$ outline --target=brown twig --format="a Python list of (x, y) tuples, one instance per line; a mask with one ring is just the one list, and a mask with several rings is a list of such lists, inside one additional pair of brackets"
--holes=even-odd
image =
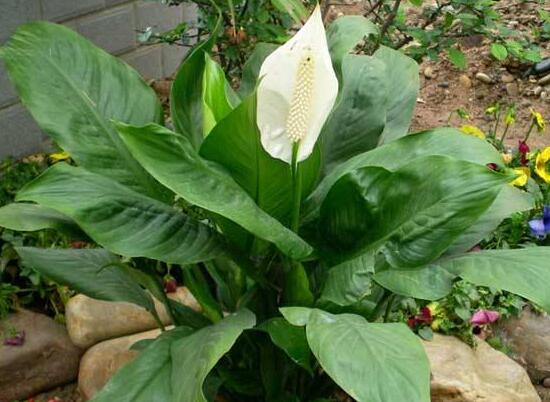
[(379, 35), (380, 41), (384, 37), (388, 30), (391, 24), (397, 15), (398, 10), (401, 3), (401, 0), (395, 0), (394, 4), (391, 11), (386, 18), (386, 19), (380, 31), (380, 37)]

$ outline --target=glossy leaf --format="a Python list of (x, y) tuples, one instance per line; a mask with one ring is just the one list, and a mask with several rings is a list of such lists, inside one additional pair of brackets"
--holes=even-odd
[(21, 256), (24, 265), (28, 266), (59, 284), (69, 286), (74, 290), (96, 299), (110, 301), (122, 301), (136, 304), (152, 312), (154, 308), (152, 299), (132, 277), (115, 265), (121, 261), (118, 257), (103, 249), (44, 249), (29, 247), (16, 247), (17, 253)]
[(386, 109), (386, 124), (380, 139), (381, 144), (390, 142), (406, 135), (408, 131), (413, 113), (415, 108), (420, 86), (419, 79), (419, 71), (418, 64), (412, 59), (400, 52), (383, 46), (381, 46), (372, 56), (385, 63), (386, 67), (386, 76), (385, 80), (388, 85), (386, 94), (387, 98)]
[(269, 319), (257, 328), (268, 333), (273, 343), (287, 354), (295, 363), (299, 365), (312, 375), (312, 370), (311, 363), (312, 355), (308, 345), (304, 328), (292, 325), (288, 321), (280, 317)]
[(122, 367), (117, 372), (104, 387), (90, 402), (164, 402), (173, 400), (172, 386), (170, 378), (172, 372), (175, 368), (172, 361), (171, 348), (175, 342), (192, 334), (194, 330), (184, 327), (178, 327), (163, 334), (155, 340), (133, 360)]
[(327, 374), (348, 394), (354, 399), (361, 402), (380, 402), (395, 401), (430, 402), (430, 371), (428, 359), (420, 341), (405, 324), (370, 323), (362, 317), (354, 314), (331, 314), (321, 310), (312, 309), (306, 325), (306, 333), (308, 342), (313, 353)]
[(74, 222), (66, 216), (53, 209), (47, 208), (36, 204), (20, 203), (11, 203), (0, 208), (0, 226), (11, 230), (20, 231), (36, 231), (44, 229), (54, 229), (74, 239), (85, 239), (87, 237)]
[(268, 43), (258, 43), (243, 67), (242, 77), (239, 89), (239, 94), (243, 97), (251, 95), (255, 90), (261, 66), (266, 57), (279, 47), (279, 45)]
[(150, 173), (159, 181), (189, 202), (233, 221), (257, 236), (273, 243), (286, 254), (294, 258), (303, 258), (310, 254), (312, 248), (294, 233), (259, 208), (254, 201), (219, 165), (202, 159), (192, 147), (186, 138), (157, 125), (150, 125), (139, 128), (120, 124), (117, 128), (131, 152)]
[(375, 24), (364, 17), (360, 16), (343, 16), (338, 18), (328, 26), (326, 34), (332, 61), (337, 73), (340, 74), (342, 62), (345, 56), (351, 52), (358, 44), (370, 35), (378, 35), (378, 29)]
[(130, 257), (147, 257), (171, 263), (188, 264), (213, 258), (222, 252), (222, 245), (216, 233), (208, 226), (187, 216), (165, 204), (140, 194), (105, 177), (58, 162), (35, 180), (25, 186), (17, 195), (17, 200), (32, 201), (56, 210), (72, 219), (94, 240), (99, 244), (115, 253)]
[(322, 201), (335, 182), (343, 176), (359, 168), (370, 166), (379, 166), (389, 170), (394, 170), (420, 157), (432, 155), (443, 155), (452, 157), (456, 159), (473, 162), (481, 165), (485, 165), (492, 162), (497, 162), (502, 159), (496, 149), (486, 142), (474, 137), (465, 135), (456, 129), (446, 128), (440, 128), (409, 135), (398, 140), (356, 156), (340, 164), (321, 181), (315, 190), (306, 201), (304, 207), (305, 211), (304, 215), (310, 220), (316, 216)]
[[(205, 53), (209, 52), (215, 42), (221, 28), (221, 13), (219, 13), (216, 24), (208, 39), (198, 44), (192, 49), (179, 68), (171, 87), (170, 100), (170, 110), (173, 123), (176, 132), (184, 135), (196, 149), (198, 149), (204, 136), (203, 91), (203, 76), (206, 58)], [(152, 121), (147, 121), (142, 124), (150, 123)]]
[[(252, 95), (244, 100), (227, 118), (220, 122), (203, 143), (200, 150), (200, 154), (207, 159), (219, 163), (230, 173), (233, 178), (254, 200), (259, 207), (283, 223), (287, 223), (290, 215), (292, 200), (292, 187), (291, 170), (288, 164), (273, 158), (264, 150), (259, 141), (259, 131), (256, 125), (256, 98)], [(299, 164), (299, 170), (302, 177), (302, 189), (304, 197), (308, 195), (314, 187), (318, 174), (320, 159), (319, 152), (316, 148), (316, 152), (305, 161)]]
[(386, 65), (381, 61), (373, 57), (349, 55), (343, 58), (341, 88), (339, 100), (323, 128), (321, 136), (323, 141), (324, 171), (329, 172), (337, 165), (352, 157), (365, 152), (376, 147), (386, 124), (386, 94), (388, 84), (386, 80)]
[[(498, 174), (483, 166), (440, 156), (432, 156), (416, 160), (393, 172), (377, 167), (362, 168), (343, 177), (333, 187), (322, 204), (319, 229), (327, 248), (333, 254), (353, 256), (370, 249), (375, 249), (384, 244), (383, 250), (390, 264), (395, 267), (413, 267), (428, 264), (441, 255), (459, 235), (472, 225), (491, 204), (504, 184), (509, 179), (506, 175)], [(429, 181), (425, 175), (430, 170)]]
[(347, 306), (352, 305), (360, 301), (370, 294), (373, 275), (374, 275), (374, 255), (371, 253), (366, 253), (351, 260), (344, 262), (329, 269), (324, 285), (320, 300), (331, 302), (340, 306)]
[(415, 269), (397, 269), (388, 265), (382, 270), (376, 272), (374, 279), (378, 284), (396, 294), (407, 297), (428, 300), (437, 300), (443, 298), (451, 292), (453, 281), (456, 276), (443, 269), (435, 263), (433, 265), (429, 265)]
[(132, 157), (123, 144), (110, 120), (113, 119), (139, 125), (151, 122), (162, 123), (162, 110), (154, 91), (141, 79), (138, 73), (117, 58), (96, 47), (90, 42), (72, 30), (60, 25), (43, 22), (35, 22), (20, 26), (3, 50), (2, 55), (10, 78), (14, 83), (20, 97), (42, 129), (65, 150), (69, 152), (76, 162), (90, 171), (101, 174), (155, 198), (166, 200), (169, 196), (168, 192), (153, 179)]
[(532, 195), (517, 188), (510, 185), (511, 186), (504, 186), (493, 203), (480, 217), (475, 223), (462, 234), (456, 240), (446, 252), (445, 255), (451, 255), (463, 253), (469, 250), (492, 233), (502, 221), (516, 213), (530, 210), (534, 208), (534, 200)]
[(538, 304), (548, 312), (550, 312), (550, 293), (547, 286), (550, 281), (550, 268), (547, 263), (550, 259), (550, 247), (543, 246), (511, 250), (488, 250), (469, 253), (439, 262), (440, 266), (452, 273), (459, 276), (468, 281), (480, 286), (487, 286), (493, 288), (502, 289), (519, 295)]
[(204, 328), (185, 338), (175, 342), (172, 346), (171, 354), (173, 365), (171, 379), (173, 393), (172, 402), (207, 402), (203, 392), (203, 383), (209, 373), (223, 355), (228, 352), (244, 330), (252, 328), (256, 320), (254, 314), (248, 310), (243, 310), (228, 316), (218, 323)]
[(219, 121), (220, 121), (232, 111), (235, 106), (239, 103), (239, 99), (227, 81), (224, 73), (220, 65), (215, 62), (207, 53), (204, 53), (205, 61), (202, 83), (203, 133), (206, 137)]

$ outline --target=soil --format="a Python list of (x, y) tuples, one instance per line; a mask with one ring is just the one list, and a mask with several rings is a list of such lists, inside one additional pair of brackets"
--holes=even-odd
[(84, 400), (80, 395), (76, 383), (72, 383), (67, 385), (56, 388), (52, 390), (20, 402), (83, 402)]

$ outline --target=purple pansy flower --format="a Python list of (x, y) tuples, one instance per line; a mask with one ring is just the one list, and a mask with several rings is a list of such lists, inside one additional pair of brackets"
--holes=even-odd
[(533, 235), (537, 237), (542, 238), (546, 236), (550, 231), (550, 204), (544, 207), (542, 219), (535, 219), (528, 222), (529, 226)]
[(479, 326), (484, 325), (495, 322), (496, 321), (500, 318), (500, 314), (496, 311), (489, 310), (485, 310), (481, 309), (482, 310), (479, 310), (475, 313), (474, 314), (470, 320), (471, 324)]

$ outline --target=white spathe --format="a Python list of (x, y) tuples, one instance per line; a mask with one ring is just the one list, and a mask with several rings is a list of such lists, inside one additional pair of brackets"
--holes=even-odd
[(312, 15), (296, 35), (266, 58), (260, 69), (260, 81), (257, 91), (257, 123), (260, 131), (262, 147), (273, 157), (291, 163), (294, 142), (298, 145), (297, 161), (303, 161), (311, 154), (320, 132), (334, 105), (338, 92), (338, 81), (332, 65), (319, 6), (317, 6)]

